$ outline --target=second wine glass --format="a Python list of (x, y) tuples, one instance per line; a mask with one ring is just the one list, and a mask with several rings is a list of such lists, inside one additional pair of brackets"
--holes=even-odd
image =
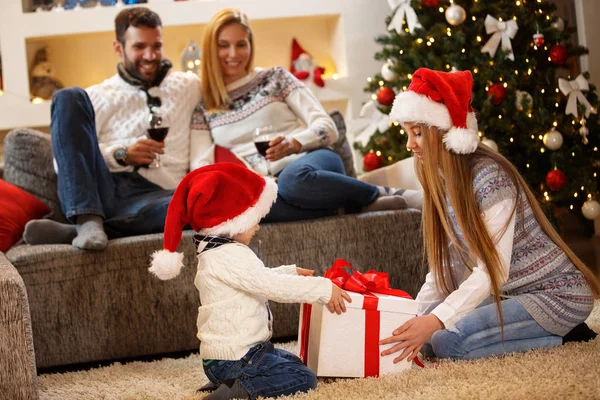
[[(169, 124), (168, 117), (160, 111), (153, 109), (149, 117), (148, 136), (149, 138), (159, 142), (163, 142), (164, 141), (169, 130)], [(159, 154), (156, 154), (155, 161), (149, 166), (157, 168), (161, 166), (160, 158)]]
[(253, 135), (253, 141), (256, 147), (258, 152), (263, 158), (266, 164), (266, 168), (267, 176), (271, 176), (269, 160), (266, 157), (267, 151), (269, 147), (269, 142), (278, 136), (278, 135), (273, 126), (266, 126), (264, 127), (256, 128)]

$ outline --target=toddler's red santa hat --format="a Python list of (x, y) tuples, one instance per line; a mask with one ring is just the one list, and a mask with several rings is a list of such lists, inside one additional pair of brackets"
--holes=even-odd
[(164, 232), (164, 249), (153, 253), (150, 271), (162, 280), (171, 279), (178, 275), (183, 265), (183, 254), (175, 252), (181, 240), (183, 228), (189, 224), (195, 231), (205, 235), (220, 235), (231, 236), (245, 232), (257, 224), (269, 211), (277, 196), (277, 185), (273, 179), (262, 177), (247, 168), (231, 163), (218, 163), (196, 169), (188, 174), (177, 187), (168, 208)]
[(444, 136), (443, 141), (447, 149), (457, 154), (466, 154), (473, 153), (480, 142), (475, 114), (470, 106), (473, 83), (473, 79), (470, 71), (443, 72), (420, 68), (413, 74), (411, 83), (406, 91), (402, 92), (396, 96), (390, 115), (392, 121), (401, 123), (408, 122), (423, 123), (447, 131)]

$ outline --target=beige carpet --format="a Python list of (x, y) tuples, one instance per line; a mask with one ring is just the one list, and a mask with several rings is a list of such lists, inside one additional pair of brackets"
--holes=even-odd
[[(379, 378), (357, 379), (321, 380), (316, 390), (308, 394), (293, 396), (285, 399), (328, 400), (345, 399), (405, 399), (409, 400), (456, 399), (562, 399), (600, 399), (600, 337), (589, 343), (573, 343), (550, 350), (541, 350), (498, 358), (474, 361), (426, 363), (426, 369), (415, 369), (398, 375)], [(48, 374), (39, 376), (40, 400), (101, 399), (113, 400), (154, 399), (173, 399), (198, 400), (204, 397), (195, 390), (207, 381), (202, 371), (202, 362), (197, 354), (183, 359), (165, 359), (153, 362), (133, 362), (124, 365), (117, 363), (110, 366), (86, 371), (57, 374)], [(600, 332), (600, 300), (587, 322), (596, 332)], [(281, 346), (291, 351), (296, 351), (296, 343)]]

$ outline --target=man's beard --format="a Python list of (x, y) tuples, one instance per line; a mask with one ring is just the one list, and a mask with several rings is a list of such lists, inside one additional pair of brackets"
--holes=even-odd
[(126, 71), (133, 77), (140, 80), (145, 82), (152, 83), (155, 79), (157, 75), (158, 71), (158, 67), (160, 66), (160, 60), (154, 61), (157, 67), (151, 77), (147, 78), (141, 74), (137, 68), (135, 63), (129, 60), (125, 54), (124, 57), (124, 62), (123, 64)]

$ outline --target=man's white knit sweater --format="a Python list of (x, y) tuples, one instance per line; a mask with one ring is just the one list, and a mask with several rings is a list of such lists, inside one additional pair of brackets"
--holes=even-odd
[[(147, 95), (138, 87), (131, 85), (117, 74), (99, 84), (86, 88), (95, 112), (95, 120), (99, 146), (110, 172), (133, 172), (133, 166), (122, 166), (117, 163), (114, 157), (115, 150), (120, 147), (128, 147), (146, 135), (148, 127), (149, 109), (147, 105)], [(137, 171), (146, 179), (165, 189), (174, 189), (189, 170), (190, 123), (192, 113), (200, 98), (199, 77), (193, 73), (171, 72), (164, 79), (158, 87), (154, 87), (149, 90), (150, 94), (160, 98), (162, 103), (160, 110), (168, 115), (171, 127), (165, 140), (165, 152), (161, 157), (161, 168), (141, 168)]]
[(272, 317), (268, 304), (268, 300), (284, 303), (313, 303), (328, 304), (332, 294), (332, 282), (327, 278), (298, 276), (295, 265), (283, 266), (276, 268), (266, 268), (250, 248), (242, 244), (233, 242), (210, 250), (202, 251), (198, 256), (198, 269), (195, 280), (195, 284), (199, 291), (202, 305), (199, 309), (197, 323), (200, 346), (200, 354), (203, 359), (239, 360), (255, 345), (270, 339), (272, 332)]

